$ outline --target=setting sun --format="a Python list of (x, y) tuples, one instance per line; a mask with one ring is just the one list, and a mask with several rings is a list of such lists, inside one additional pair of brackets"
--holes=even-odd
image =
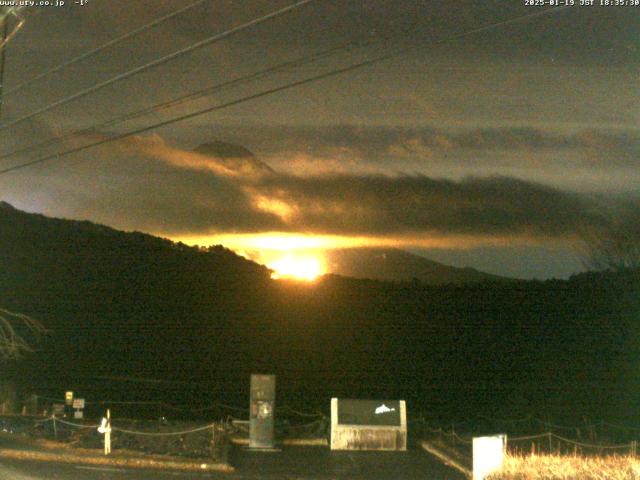
[(324, 273), (324, 268), (320, 259), (316, 257), (308, 255), (300, 255), (288, 254), (266, 265), (274, 271), (271, 278), (278, 279), (290, 279), (312, 281)]

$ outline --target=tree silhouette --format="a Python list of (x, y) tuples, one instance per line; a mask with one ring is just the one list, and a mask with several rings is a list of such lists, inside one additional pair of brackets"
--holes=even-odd
[(585, 267), (594, 270), (601, 270), (620, 271), (640, 268), (640, 223), (639, 218), (611, 222), (608, 226), (590, 234), (585, 237), (586, 251), (583, 260)]
[(26, 353), (34, 351), (33, 347), (29, 343), (24, 336), (31, 336), (36, 339), (47, 332), (46, 328), (38, 321), (26, 315), (0, 308), (0, 358), (5, 359), (17, 358)]

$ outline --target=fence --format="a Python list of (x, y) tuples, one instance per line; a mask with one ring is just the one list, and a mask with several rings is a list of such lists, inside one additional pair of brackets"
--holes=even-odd
[[(123, 419), (114, 419), (111, 425), (111, 444), (113, 449), (124, 449), (156, 454), (164, 454), (194, 458), (206, 458), (219, 462), (226, 463), (229, 445), (229, 436), (227, 426), (222, 422), (215, 422), (203, 425), (199, 425), (189, 422), (144, 421)], [(21, 433), (36, 437), (72, 443), (79, 447), (102, 449), (105, 436), (98, 432), (99, 423), (72, 421), (53, 415), (43, 419), (16, 416), (12, 417), (1, 417), (0, 422), (4, 430), (13, 433)]]
[[(504, 424), (539, 425), (548, 430), (532, 435), (514, 435), (506, 429), (494, 428), (490, 433), (507, 433), (507, 450), (514, 454), (543, 454), (576, 455), (586, 456), (593, 455), (601, 456), (614, 454), (636, 456), (638, 452), (638, 443), (636, 435), (640, 434), (639, 428), (602, 421), (598, 422), (587, 422), (581, 426), (562, 425), (532, 417), (513, 420), (490, 419)], [(463, 434), (454, 427), (462, 428), (462, 423), (454, 424), (449, 429), (430, 425), (423, 419), (417, 419), (413, 421), (423, 437), (431, 439), (443, 446), (457, 456), (462, 456), (470, 462), (471, 456), (471, 448), (474, 436), (483, 436), (487, 430), (472, 435), (469, 431)], [(612, 442), (612, 438), (616, 438), (620, 441)], [(575, 438), (568, 438), (572, 432)], [(560, 429), (564, 434), (556, 433)], [(616, 435), (612, 435), (612, 431), (616, 431)], [(520, 426), (518, 430), (524, 428)]]
[[(227, 444), (232, 438), (241, 442), (248, 438), (248, 407), (240, 407), (217, 402), (203, 407), (180, 406), (160, 401), (85, 401), (85, 417), (94, 418), (102, 416), (108, 406), (118, 417), (112, 422), (113, 448), (123, 448), (151, 453), (164, 453), (197, 457), (209, 455), (211, 437), (222, 437)], [(304, 412), (285, 405), (277, 408), (278, 415), (275, 426), (276, 437), (285, 441), (293, 438), (297, 441), (312, 440), (318, 444), (328, 438), (330, 422), (328, 417), (320, 411)], [(97, 433), (97, 425), (68, 420), (58, 415), (36, 420), (33, 425), (37, 428), (15, 427), (19, 421), (14, 420), (12, 429), (17, 428), (32, 435), (64, 441), (74, 441), (77, 445), (88, 448), (101, 448), (103, 437)], [(54, 404), (65, 404), (64, 399), (50, 397), (42, 395), (34, 395), (29, 398), (30, 413), (48, 416)], [(128, 413), (144, 410), (147, 417), (156, 417), (152, 422), (122, 418)], [(218, 418), (219, 422), (202, 425), (196, 424), (192, 421), (175, 420), (185, 418)], [(220, 442), (212, 442), (215, 447)]]
[[(122, 416), (139, 417), (141, 413), (145, 417), (153, 417), (158, 418), (166, 416), (175, 416), (192, 418), (201, 416), (222, 418), (229, 414), (242, 415), (248, 413), (248, 408), (244, 408), (217, 402), (206, 406), (193, 408), (189, 406), (174, 405), (163, 401), (135, 401), (102, 400), (98, 401), (85, 401), (85, 411), (90, 416), (97, 416), (102, 414), (106, 408), (117, 407), (121, 412)], [(65, 403), (64, 399), (38, 395), (34, 395), (32, 402), (32, 414), (36, 414), (44, 410), (51, 411), (51, 405)]]

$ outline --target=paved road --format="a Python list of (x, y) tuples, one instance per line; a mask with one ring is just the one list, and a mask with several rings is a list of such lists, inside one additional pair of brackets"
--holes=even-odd
[(277, 479), (298, 480), (458, 480), (464, 480), (464, 476), (442, 464), (429, 454), (421, 450), (412, 449), (406, 452), (349, 452), (345, 451), (333, 452), (326, 448), (299, 447), (301, 448), (288, 448), (278, 453), (265, 453), (236, 450), (232, 458), (232, 463), (243, 480), (273, 480)]
[(129, 480), (155, 480), (198, 479), (233, 480), (230, 476), (219, 473), (215, 475), (184, 472), (166, 472), (154, 470), (129, 469), (116, 467), (88, 466), (33, 461), (13, 460), (2, 459), (0, 463), (0, 480), (7, 480)]
[(236, 448), (231, 459), (236, 471), (232, 473), (169, 472), (165, 471), (132, 469), (109, 467), (95, 467), (17, 460), (1, 459), (0, 464), (0, 480), (173, 480), (177, 478), (192, 479), (241, 480), (383, 480), (463, 480), (463, 476), (457, 472), (446, 467), (421, 450), (411, 450), (407, 452), (332, 452), (325, 448), (313, 447), (287, 448), (280, 452), (271, 453), (251, 452)]

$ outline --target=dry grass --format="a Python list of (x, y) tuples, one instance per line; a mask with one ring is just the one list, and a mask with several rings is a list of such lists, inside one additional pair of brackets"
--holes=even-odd
[(640, 459), (624, 456), (589, 457), (550, 455), (533, 455), (531, 456), (507, 456), (502, 472), (490, 475), (490, 480), (627, 480), (640, 479)]

